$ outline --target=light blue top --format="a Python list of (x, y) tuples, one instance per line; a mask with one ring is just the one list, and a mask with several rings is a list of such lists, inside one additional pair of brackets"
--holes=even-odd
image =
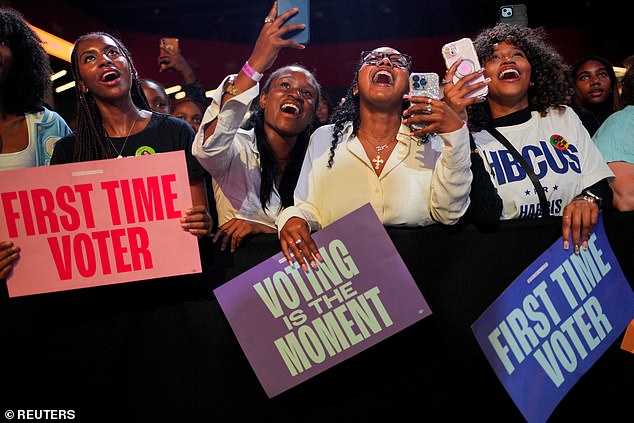
[(619, 161), (634, 163), (634, 105), (629, 105), (623, 109), (614, 113), (608, 117), (600, 127), (592, 138), (607, 163)]

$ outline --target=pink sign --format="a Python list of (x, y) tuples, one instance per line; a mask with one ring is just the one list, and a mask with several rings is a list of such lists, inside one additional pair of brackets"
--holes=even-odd
[(7, 282), (10, 297), (67, 290), (201, 272), (201, 266), (197, 238), (181, 228), (179, 218), (192, 204), (184, 151), (33, 168), (1, 171), (0, 183), (0, 240), (12, 240), (21, 250), (20, 258)]

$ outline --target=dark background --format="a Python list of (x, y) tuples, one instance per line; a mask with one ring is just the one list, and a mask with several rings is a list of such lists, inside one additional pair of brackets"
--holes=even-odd
[[(76, 0), (0, 0), (0, 4), (7, 4), (23, 12), (30, 23), (71, 42), (84, 33), (97, 30), (106, 31), (121, 38), (130, 50), (141, 76), (156, 79), (168, 86), (181, 83), (179, 75), (158, 72), (157, 62), (159, 38), (165, 36), (180, 38), (182, 51), (206, 89), (214, 89), (226, 74), (237, 72), (248, 57), (272, 3), (268, 0), (120, 0), (98, 1)], [(444, 43), (463, 37), (475, 37), (480, 29), (493, 25), (499, 21), (499, 8), (515, 2), (487, 0), (479, 1), (434, 0), (430, 1), (366, 0), (312, 0), (310, 5), (311, 27), (311, 41), (305, 50), (283, 50), (274, 67), (293, 62), (299, 62), (314, 70), (321, 84), (336, 98), (343, 95), (351, 80), (360, 51), (388, 44), (415, 57), (413, 71), (445, 72), (440, 50)], [(633, 54), (631, 30), (626, 31), (631, 20), (625, 10), (625, 1), (604, 2), (593, 0), (556, 0), (552, 1), (526, 1), (529, 27), (545, 27), (550, 42), (556, 46), (568, 64), (584, 54), (599, 54), (619, 67), (626, 57)], [(72, 113), (73, 89), (55, 96), (56, 107), (64, 114)], [(54, 58), (55, 69), (68, 67), (67, 63)], [(60, 85), (71, 80), (72, 76), (68, 75), (53, 84)]]

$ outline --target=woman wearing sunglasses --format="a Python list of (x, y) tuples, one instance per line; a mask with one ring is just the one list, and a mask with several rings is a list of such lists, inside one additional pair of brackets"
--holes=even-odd
[[(440, 99), (408, 96), (411, 57), (389, 47), (381, 47), (364, 53), (342, 106), (335, 111), (330, 124), (318, 128), (311, 138), (295, 191), (295, 205), (280, 212), (277, 222), (282, 250), (289, 262), (293, 262), (292, 255), (305, 270), (321, 259), (309, 232), (324, 227), (370, 202), (381, 221), (386, 226), (424, 226), (439, 222), (445, 224), (456, 224), (468, 208), (471, 181), (469, 135), (464, 121)], [(411, 130), (410, 125), (423, 122), (427, 124), (421, 129)]]

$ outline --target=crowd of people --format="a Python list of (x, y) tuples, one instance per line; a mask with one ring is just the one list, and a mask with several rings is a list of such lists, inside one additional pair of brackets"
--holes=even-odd
[[(634, 140), (630, 139), (633, 106), (632, 69), (618, 82), (611, 63), (598, 55), (581, 56), (570, 68), (547, 39), (544, 30), (502, 23), (483, 30), (473, 41), (483, 68), (454, 82), (453, 78), (460, 61), (449, 68), (442, 81), (442, 99), (408, 95), (413, 57), (385, 45), (363, 52), (345, 97), (335, 104), (318, 82), (317, 73), (298, 63), (274, 68), (280, 50), (307, 47), (283, 36), (304, 26), (285, 22), (297, 11), (292, 9), (278, 16), (276, 3), (268, 13), (252, 51), (239, 72), (227, 76), (209, 96), (181, 52), (162, 48), (158, 60), (160, 70), (180, 73), (186, 97), (172, 101), (161, 83), (138, 75), (127, 47), (110, 33), (92, 32), (77, 38), (72, 49), (72, 72), (77, 85), (77, 116), (71, 126), (47, 105), (50, 65), (38, 38), (17, 10), (5, 7), (0, 10), (3, 64), (0, 75), (0, 170), (183, 150), (186, 154), (193, 203), (181, 221), (182, 228), (199, 238), (210, 237), (223, 250), (235, 251), (246, 238), (262, 233), (278, 233), (281, 250), (289, 261), (297, 260), (305, 270), (321, 259), (311, 234), (369, 202), (384, 225), (406, 227), (480, 222), (485, 210), (490, 224), (502, 220), (559, 216), (562, 220), (563, 248), (584, 249), (601, 210), (634, 211)], [(0, 242), (0, 279), (8, 278), (21, 250), (9, 240)], [(469, 95), (487, 85), (487, 97)], [(469, 84), (483, 73), (485, 81)]]
[[(71, 67), (76, 86), (76, 117), (69, 123), (49, 105), (51, 66), (40, 40), (17, 10), (0, 6), (0, 174), (15, 169), (127, 157), (184, 150), (192, 205), (181, 213), (180, 227), (198, 241), (203, 272), (122, 285), (35, 296), (23, 300), (0, 295), (11, 405), (23, 396), (31, 409), (42, 394), (51, 405), (78, 407), (77, 415), (86, 418), (87, 408), (94, 405), (100, 415), (118, 414), (120, 405), (139, 404), (141, 419), (160, 413), (159, 419), (189, 421), (203, 409), (216, 419), (230, 407), (230, 420), (245, 420), (240, 413), (279, 419), (286, 401), (300, 408), (324, 392), (318, 383), (316, 395), (289, 396), (253, 405), (252, 400), (265, 397), (249, 383), (253, 377), (211, 292), (226, 276), (212, 262), (222, 255), (237, 259), (252, 246), (249, 241), (266, 239), (289, 260), (310, 273), (322, 260), (314, 234), (369, 202), (381, 223), (392, 230), (434, 237), (400, 243), (402, 258), (430, 250), (437, 253), (432, 259), (421, 254), (425, 275), (416, 277), (416, 284), (443, 286), (430, 301), (435, 313), (423, 332), (410, 332), (416, 339), (415, 348), (400, 341), (394, 355), (381, 355), (381, 365), (354, 363), (364, 376), (344, 379), (371, 388), (331, 403), (341, 389), (324, 401), (329, 419), (338, 407), (373, 413), (382, 388), (394, 393), (387, 406), (404, 408), (403, 392), (425, 407), (435, 402), (451, 415), (444, 402), (423, 397), (404, 375), (437, 389), (441, 378), (452, 405), (469, 397), (464, 413), (474, 417), (491, 408), (488, 399), (472, 409), (479, 390), (489, 395), (491, 388), (462, 370), (483, 368), (464, 347), (476, 347), (466, 325), (483, 305), (507, 281), (505, 274), (494, 289), (489, 286), (494, 275), (455, 264), (455, 256), (472, 259), (468, 263), (502, 260), (479, 242), (481, 234), (504, 221), (523, 219), (521, 235), (513, 225), (510, 239), (536, 230), (538, 219), (550, 217), (548, 230), (563, 237), (561, 248), (578, 254), (586, 248), (601, 212), (634, 212), (634, 66), (630, 66), (619, 81), (610, 63), (599, 55), (586, 55), (568, 66), (541, 29), (503, 23), (482, 30), (473, 40), (482, 68), (457, 80), (458, 60), (442, 75), (440, 98), (410, 95), (409, 80), (416, 58), (387, 45), (374, 45), (361, 52), (344, 97), (335, 102), (320, 83), (318, 72), (299, 63), (277, 64), (279, 53), (310, 48), (284, 36), (303, 27), (285, 22), (296, 10), (279, 14), (273, 4), (242, 67), (223, 78), (209, 95), (180, 51), (161, 49), (158, 62), (161, 71), (181, 74), (185, 98), (171, 99), (162, 83), (139, 74), (125, 42), (109, 32), (84, 33), (72, 44)], [(20, 265), (20, 244), (0, 237), (0, 284), (6, 284)], [(428, 282), (436, 261), (458, 276)], [(591, 382), (592, 395), (614, 396), (612, 378), (605, 386)], [(529, 252), (496, 246), (509, 256), (531, 257)], [(176, 419), (163, 416), (166, 402), (178, 409)], [(575, 401), (567, 405), (575, 416), (588, 412)], [(445, 232), (478, 235), (458, 242)], [(196, 301), (181, 300), (191, 286), (196, 290)], [(627, 370), (599, 368), (607, 378)], [(421, 349), (419, 333), (432, 335)], [(486, 87), (486, 97), (472, 94)], [(414, 369), (419, 360), (431, 365)], [(487, 275), (472, 280), (470, 272)], [(453, 384), (468, 388), (466, 396)], [(498, 273), (504, 265), (486, 269)], [(302, 414), (287, 413), (296, 421)]]

